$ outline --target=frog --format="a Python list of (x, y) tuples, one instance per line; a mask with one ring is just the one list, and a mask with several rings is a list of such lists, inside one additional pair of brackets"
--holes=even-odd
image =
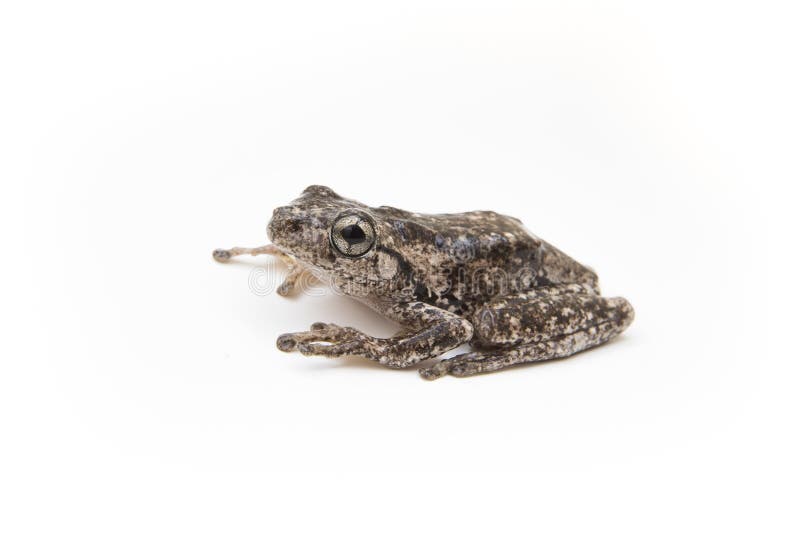
[[(634, 319), (634, 309), (626, 298), (601, 296), (597, 273), (529, 231), (518, 218), (487, 211), (428, 215), (386, 206), (372, 207), (342, 196), (325, 186), (312, 184), (295, 200), (274, 210), (267, 226), (268, 245), (215, 250), (212, 257), (221, 263), (242, 255), (274, 255), (287, 264), (289, 271), (276, 292), (285, 297), (297, 291), (304, 276), (328, 284), (335, 293), (354, 298), (400, 326), (393, 337), (376, 337), (349, 326), (318, 322), (305, 331), (281, 334), (275, 343), (280, 351), (327, 357), (362, 357), (394, 370), (416, 367), (423, 378), (433, 380), (447, 375), (463, 377), (496, 371), (521, 364), (564, 358), (610, 341), (627, 329)], [(443, 359), (437, 358), (465, 344), (468, 351)]]

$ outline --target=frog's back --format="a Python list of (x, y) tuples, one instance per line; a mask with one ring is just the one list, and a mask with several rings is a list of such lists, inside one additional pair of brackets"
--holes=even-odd
[(464, 242), (468, 243), (466, 254), (456, 248), (455, 255), (461, 254), (468, 272), (479, 279), (481, 272), (502, 269), (512, 281), (515, 276), (517, 284), (509, 284), (508, 291), (515, 292), (541, 286), (568, 283), (577, 283), (597, 287), (597, 277), (594, 271), (576, 261), (560, 250), (530, 232), (519, 219), (491, 211), (476, 211), (459, 214), (441, 214), (441, 223), (455, 233), (455, 243)]
[(423, 215), (385, 207), (380, 207), (399, 235), (412, 242), (429, 244), (424, 254), (416, 255), (416, 294), (419, 299), (458, 313), (465, 313), (491, 298), (529, 290), (539, 286), (567, 283), (580, 283), (595, 288), (598, 281), (595, 273), (527, 230), (519, 219), (489, 211), (475, 211), (451, 214)]

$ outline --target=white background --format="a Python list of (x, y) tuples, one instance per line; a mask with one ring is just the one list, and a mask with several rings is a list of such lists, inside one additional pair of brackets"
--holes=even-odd
[[(0, 123), (3, 243), (3, 326), (0, 377), (0, 529), (4, 532), (449, 532), (798, 532), (798, 349), (790, 342), (794, 281), (781, 271), (777, 253), (797, 245), (773, 231), (791, 224), (794, 196), (781, 185), (798, 178), (798, 17), (790, 2), (505, 2), (4, 2), (0, 11)], [(276, 336), (330, 320), (388, 336), (394, 327), (343, 296), (256, 296), (247, 285), (250, 270), (273, 261), (253, 258), (225, 266), (210, 260), (214, 247), (263, 244), (269, 214), (313, 183), (327, 184), (347, 197), (426, 213), (490, 209), (520, 217), (535, 233), (598, 270), (605, 294), (627, 296), (638, 312), (633, 326), (615, 342), (575, 358), (471, 378), (425, 382), (413, 371), (399, 372), (351, 359), (327, 360), (278, 353)]]

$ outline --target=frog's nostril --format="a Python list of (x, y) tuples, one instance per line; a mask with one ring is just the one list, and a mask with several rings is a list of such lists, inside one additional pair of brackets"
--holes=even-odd
[(268, 224), (267, 229), (267, 233), (270, 240), (275, 242), (275, 240), (288, 239), (303, 232), (303, 222), (292, 214), (279, 208), (275, 210), (272, 218)]
[(289, 235), (296, 234), (301, 232), (301, 225), (299, 221), (295, 219), (284, 219), (280, 225), (280, 233), (284, 235)]
[(300, 229), (300, 225), (298, 221), (294, 219), (291, 219), (286, 222), (286, 231), (292, 233), (298, 232)]

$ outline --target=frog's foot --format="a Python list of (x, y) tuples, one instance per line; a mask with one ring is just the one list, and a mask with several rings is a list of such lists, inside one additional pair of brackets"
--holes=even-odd
[(438, 362), (433, 366), (419, 370), (420, 375), (427, 380), (434, 380), (448, 374), (452, 376), (463, 377), (492, 372), (514, 365), (527, 362), (542, 361), (567, 356), (576, 352), (570, 342), (564, 343), (560, 341), (545, 342), (522, 345), (511, 348), (502, 348), (480, 352), (473, 352), (461, 354)]
[(372, 345), (376, 339), (350, 327), (344, 327), (330, 323), (314, 323), (309, 331), (279, 335), (276, 343), (279, 350), (286, 352), (297, 350), (302, 354), (308, 356), (316, 355), (330, 357), (338, 357), (344, 355), (368, 355), (374, 353)]
[(492, 356), (492, 353), (473, 352), (458, 355), (454, 357), (440, 361), (429, 367), (419, 369), (419, 374), (424, 378), (428, 380), (435, 380), (447, 374), (458, 376), (466, 376), (465, 371), (468, 369), (474, 369), (479, 367), (479, 362), (483, 361)]
[(232, 258), (237, 256), (246, 255), (256, 256), (259, 255), (272, 255), (277, 257), (287, 266), (288, 272), (285, 278), (277, 290), (277, 293), (282, 296), (287, 296), (293, 293), (299, 281), (303, 280), (305, 274), (305, 283), (313, 283), (316, 279), (311, 272), (302, 267), (295, 258), (285, 253), (272, 244), (268, 244), (260, 247), (252, 248), (236, 247), (229, 249), (218, 249), (214, 250), (212, 255), (215, 260), (222, 263), (226, 263)]
[(438, 362), (429, 368), (419, 369), (420, 376), (428, 380), (435, 380), (448, 374), (452, 376), (463, 377), (496, 371), (506, 367), (526, 362), (539, 361), (566, 356), (572, 353), (559, 352), (547, 343), (523, 345), (513, 348), (504, 348), (482, 352), (473, 352), (461, 354)]

